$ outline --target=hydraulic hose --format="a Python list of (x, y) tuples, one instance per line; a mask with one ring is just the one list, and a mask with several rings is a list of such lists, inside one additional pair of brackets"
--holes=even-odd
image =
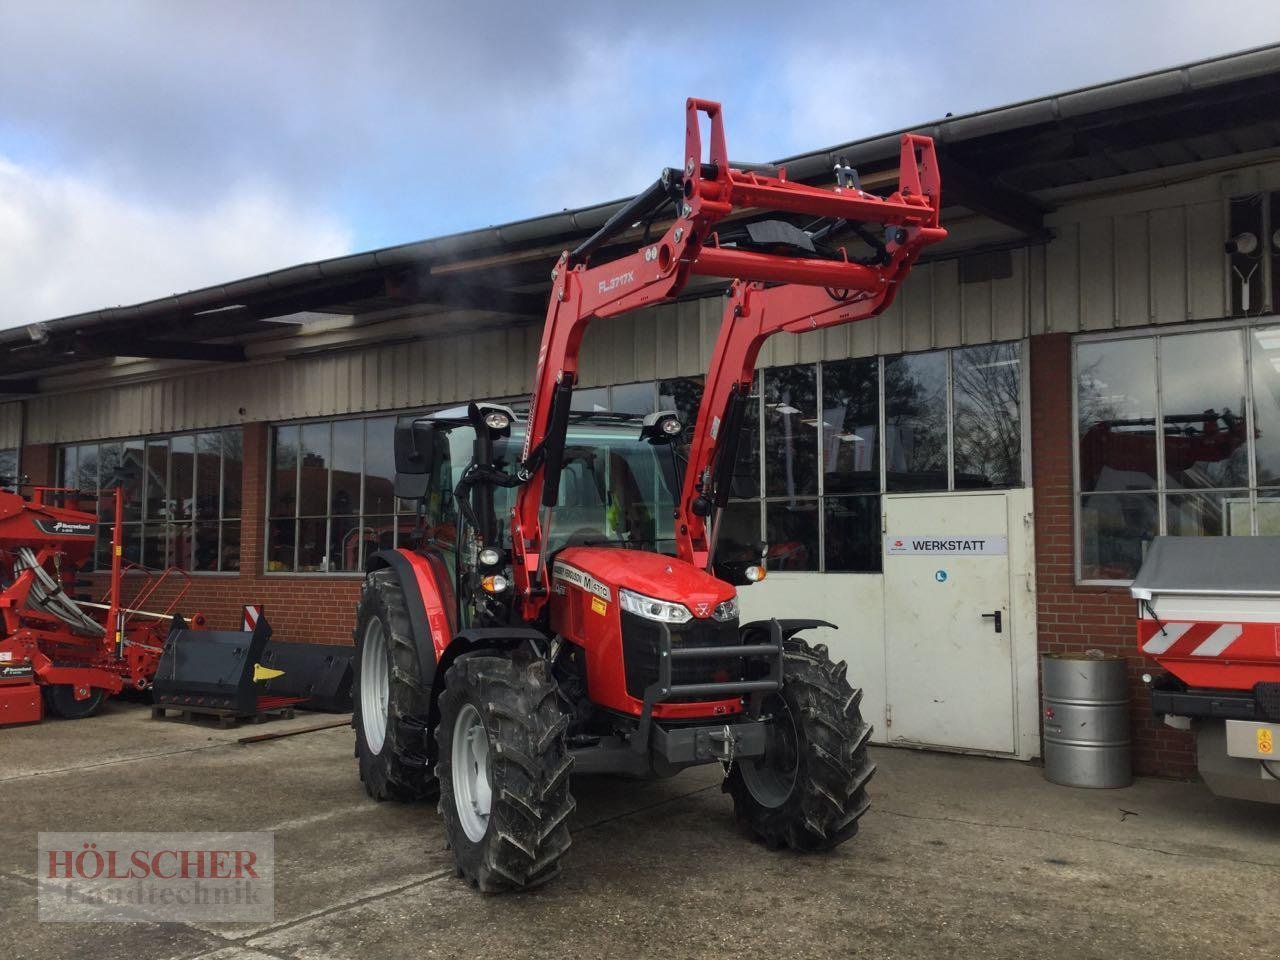
[(21, 547), (16, 551), (15, 576), (27, 570), (34, 572), (30, 596), (33, 602), (77, 631), (93, 636), (103, 636), (106, 632), (105, 628), (86, 613), (66, 594), (58, 580), (37, 562), (34, 552), (28, 547)]

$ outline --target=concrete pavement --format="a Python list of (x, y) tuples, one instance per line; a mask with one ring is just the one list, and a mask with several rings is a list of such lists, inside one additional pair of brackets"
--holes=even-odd
[[(376, 804), (366, 797), (355, 774), (351, 732), (346, 726), (247, 746), (236, 742), (243, 735), (314, 726), (328, 718), (315, 714), (232, 731), (152, 720), (141, 706), (113, 703), (95, 719), (0, 730), (0, 923), (7, 957), (111, 960), (312, 958), (537, 957), (1001, 957), (1252, 958), (1273, 948), (1280, 909), (1280, 809), (1213, 799), (1201, 785), (1145, 780), (1121, 791), (1077, 791), (1047, 784), (1036, 767), (1012, 762), (879, 749), (872, 807), (859, 836), (830, 855), (807, 857), (770, 852), (736, 832), (716, 769), (696, 770), (664, 783), (578, 779), (573, 845), (560, 880), (533, 894), (485, 898), (455, 880), (433, 805)], [(34, 871), (38, 830), (271, 830), (276, 836), (276, 920), (255, 926), (218, 925), (58, 924), (37, 922)]]

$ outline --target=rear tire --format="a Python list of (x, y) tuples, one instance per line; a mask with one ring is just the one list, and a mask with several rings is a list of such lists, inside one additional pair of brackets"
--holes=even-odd
[(543, 884), (560, 874), (560, 860), (571, 844), (567, 822), (575, 806), (568, 784), (572, 761), (565, 738), (569, 718), (559, 709), (556, 687), (545, 662), (522, 656), (473, 654), (459, 658), (447, 672), (436, 733), (439, 761), (436, 771), (440, 786), (440, 812), (459, 876), (485, 893), (530, 889)]
[(785, 640), (783, 689), (766, 701), (764, 712), (772, 717), (765, 757), (737, 760), (722, 788), (733, 797), (736, 819), (771, 848), (785, 847), (804, 852), (828, 851), (856, 835), (859, 819), (870, 805), (866, 785), (876, 771), (865, 746), (873, 728), (860, 715), (861, 690), (854, 690), (846, 681), (846, 663), (833, 664), (824, 645), (811, 646), (799, 638)]
[(42, 696), (49, 711), (63, 718), (74, 720), (86, 718), (96, 713), (106, 699), (106, 691), (101, 688), (91, 688), (88, 697), (82, 700), (76, 700), (73, 686), (68, 684), (55, 684), (42, 687)]
[(354, 633), (356, 652), (353, 661), (353, 725), (356, 735), (355, 751), (361, 780), (370, 796), (379, 801), (390, 799), (408, 801), (433, 797), (437, 785), (426, 764), (425, 731), (430, 705), (430, 691), (423, 684), (402, 587), (391, 569), (378, 569), (366, 575)]

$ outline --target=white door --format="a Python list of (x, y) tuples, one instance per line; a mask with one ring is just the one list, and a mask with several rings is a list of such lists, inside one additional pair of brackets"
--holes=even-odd
[(887, 742), (1002, 754), (1015, 754), (1016, 721), (1013, 619), (1010, 601), (1009, 534), (1005, 493), (884, 496), (885, 649), (887, 676)]

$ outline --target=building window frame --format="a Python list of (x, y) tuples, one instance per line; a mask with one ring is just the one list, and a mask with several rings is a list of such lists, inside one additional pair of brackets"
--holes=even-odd
[[(260, 573), (267, 577), (342, 578), (363, 577), (367, 559), (365, 541), (361, 538), (354, 569), (297, 570), (301, 551), (299, 529), (305, 521), (323, 520), (326, 545), (331, 544), (334, 519), (353, 519), (358, 530), (363, 530), (366, 519), (386, 517), (386, 513), (366, 514), (365, 507), (370, 444), (368, 422), (423, 414), (457, 405), (373, 411), (345, 415), (278, 421), (268, 424), (262, 526), (262, 559)], [(333, 510), (333, 441), (335, 423), (361, 423), (358, 501), (357, 507), (351, 514), (335, 514)], [(329, 451), (327, 455), (324, 500), (327, 506), (323, 516), (301, 515), (302, 483), (302, 431), (307, 425), (324, 424), (328, 426)], [(294, 513), (290, 518), (279, 515), (272, 509), (277, 471), (275, 461), (276, 442), (279, 430), (297, 428), (298, 437), (293, 482)], [(271, 569), (272, 523), (291, 518), (294, 525), (291, 566), (287, 569)], [(391, 504), (392, 550), (400, 546), (400, 518), (410, 514), (393, 495)]]
[[(1082, 490), (1080, 447), (1079, 347), (1083, 344), (1151, 340), (1155, 382), (1154, 399), (1157, 436), (1164, 436), (1164, 417), (1163, 346), (1165, 341), (1176, 337), (1219, 332), (1236, 332), (1242, 340), (1243, 388), (1247, 459), (1247, 489), (1250, 514), (1250, 537), (1259, 535), (1258, 502), (1272, 498), (1261, 497), (1257, 472), (1254, 378), (1253, 369), (1254, 338), (1250, 331), (1280, 325), (1280, 314), (1268, 314), (1254, 317), (1227, 318), (1205, 322), (1138, 327), (1081, 334), (1072, 337), (1070, 363), (1072, 475), (1073, 580), (1077, 586), (1126, 588), (1132, 584), (1132, 579), (1083, 577), (1083, 499), (1088, 495)], [(1241, 486), (1181, 488), (1169, 486), (1166, 465), (1165, 442), (1156, 443), (1155, 482), (1150, 490), (1132, 491), (1133, 496), (1148, 494), (1156, 497), (1157, 536), (1167, 535), (1168, 495), (1220, 494), (1240, 491)], [(1106, 495), (1107, 491), (1092, 491), (1093, 495)]]
[[(167, 511), (176, 500), (173, 485), (173, 439), (188, 438), (192, 441), (191, 514), (180, 521), (164, 520), (147, 516), (148, 485), (145, 475), (140, 481), (138, 492), (138, 519), (123, 522), (126, 538), (135, 537), (138, 543), (140, 561), (129, 565), (125, 573), (154, 574), (174, 567), (191, 576), (208, 577), (240, 576), (239, 559), (235, 567), (224, 567), (224, 537), (230, 524), (236, 526), (243, 546), (243, 496), (244, 432), (242, 424), (227, 425), (154, 434), (86, 440), (56, 445), (57, 486), (65, 486), (68, 451), (75, 450), (78, 474), (80, 449), (86, 447), (95, 447), (97, 476), (95, 489), (90, 491), (71, 485), (94, 497), (93, 511), (98, 517), (98, 531), (101, 536), (113, 525), (112, 516), (106, 511), (102, 497), (102, 451), (103, 447), (135, 445), (140, 448), (144, 469), (149, 449), (163, 443), (166, 455), (163, 497)], [(216, 516), (201, 518), (197, 516), (198, 458), (211, 455), (199, 450), (199, 437), (213, 435), (222, 436), (235, 433), (240, 435), (241, 490), (239, 510), (235, 516), (226, 516), (227, 447), (220, 438), (218, 454), (218, 500)], [(195, 530), (203, 524), (211, 524), (217, 527), (216, 554), (216, 569), (197, 569), (194, 564), (196, 553)], [(146, 550), (146, 530), (157, 522), (166, 525), (164, 565), (152, 566)], [(177, 566), (174, 531), (184, 527), (192, 531), (185, 566)], [(105, 549), (100, 536), (87, 572), (104, 573), (109, 569), (98, 562)]]
[[(757, 414), (758, 496), (754, 498), (734, 498), (733, 502), (741, 504), (758, 500), (759, 537), (766, 541), (768, 504), (780, 502), (814, 502), (818, 511), (817, 537), (818, 563), (815, 570), (792, 572), (814, 574), (883, 575), (883, 559), (879, 570), (849, 571), (829, 571), (825, 514), (828, 500), (861, 496), (879, 497), (881, 506), (880, 534), (883, 534), (883, 498), (889, 494), (909, 494), (916, 491), (888, 489), (888, 417), (886, 399), (886, 363), (897, 358), (941, 353), (945, 357), (946, 489), (918, 491), (922, 493), (946, 494), (975, 491), (973, 487), (957, 490), (955, 456), (955, 353), (973, 348), (1004, 345), (1016, 346), (1019, 367), (1018, 402), (1019, 451), (1017, 483), (995, 486), (991, 490), (1026, 489), (1032, 482), (1030, 411), (1029, 339), (1023, 338), (868, 356), (818, 360), (795, 364), (770, 365), (756, 369), (753, 387)], [(819, 441), (816, 461), (818, 474), (817, 493), (794, 496), (768, 494), (766, 484), (766, 410), (764, 378), (768, 371), (798, 366), (814, 366), (819, 420), (824, 414), (826, 369), (829, 365), (869, 359), (876, 361), (878, 403), (877, 434), (879, 488), (862, 493), (826, 494), (827, 445)]]

